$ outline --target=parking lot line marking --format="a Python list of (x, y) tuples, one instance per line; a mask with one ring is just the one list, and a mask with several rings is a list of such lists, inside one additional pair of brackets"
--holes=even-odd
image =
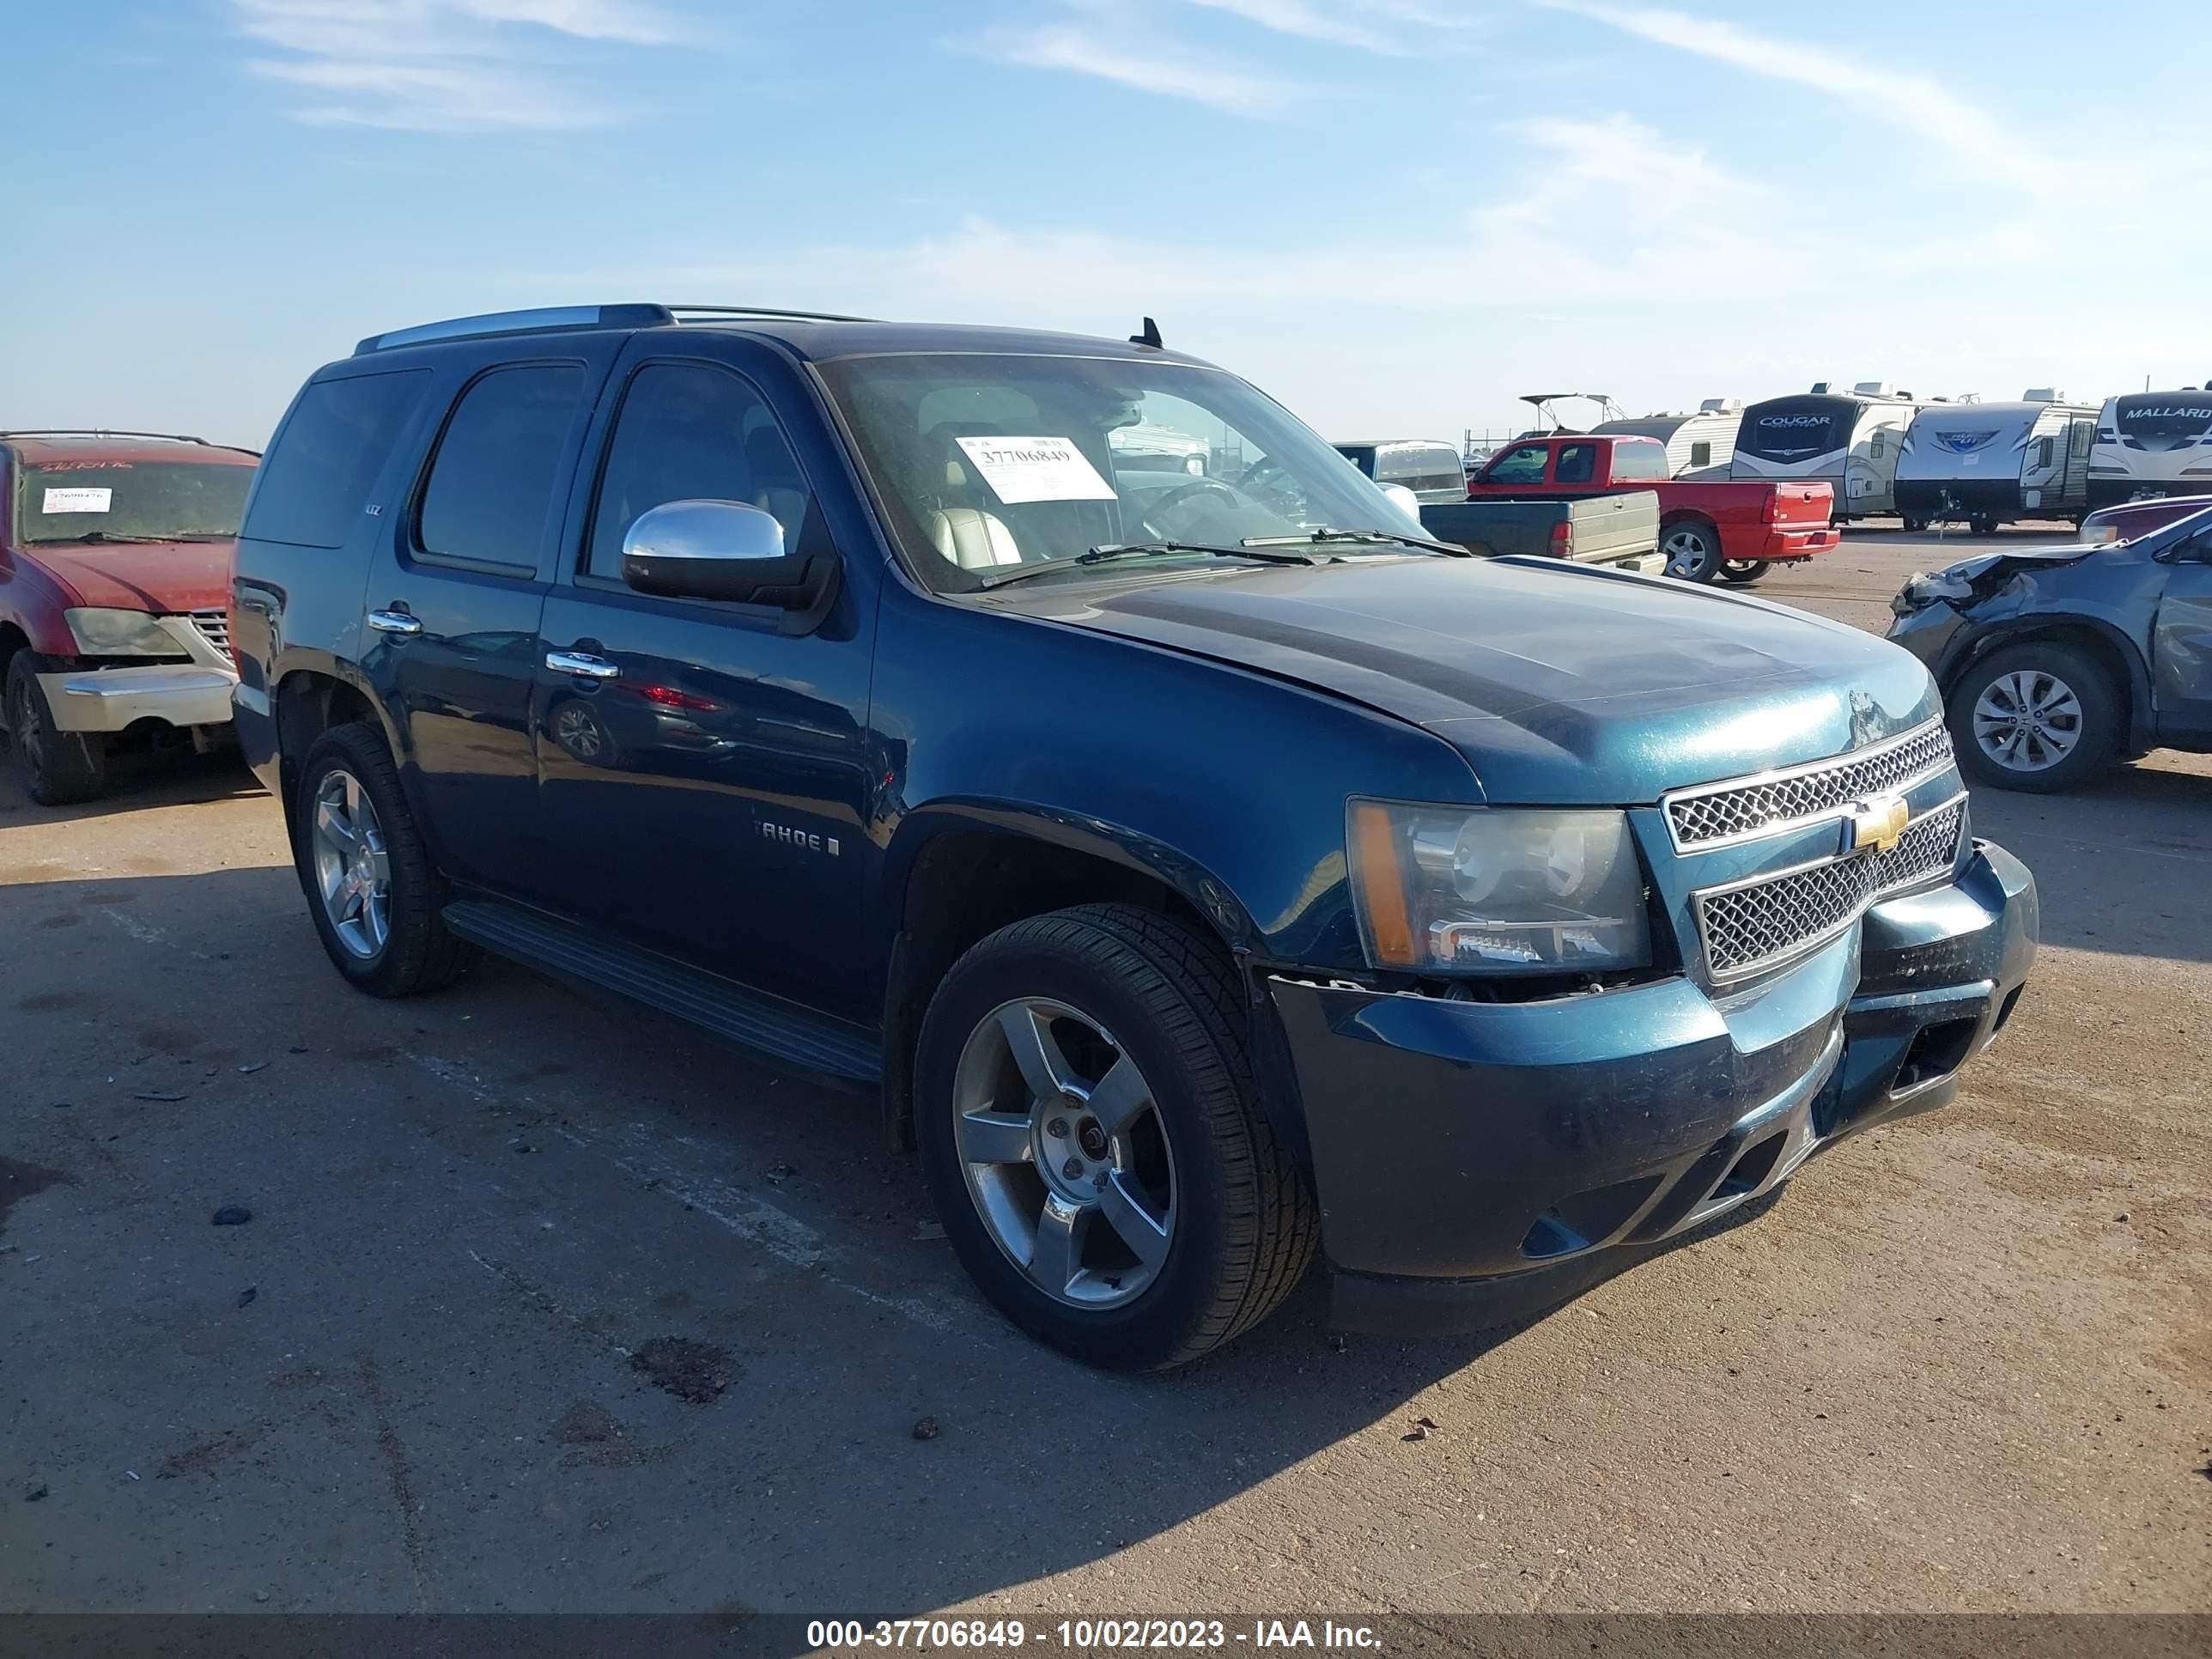
[[(980, 1346), (994, 1346), (977, 1328), (948, 1311), (919, 1297), (884, 1295), (827, 1269), (839, 1253), (812, 1227), (790, 1213), (719, 1178), (676, 1169), (655, 1155), (658, 1138), (644, 1125), (631, 1125), (623, 1150), (611, 1149), (580, 1132), (562, 1126), (555, 1131), (571, 1144), (605, 1160), (653, 1193), (675, 1200), (793, 1267), (816, 1274), (823, 1283), (868, 1304), (885, 1309), (940, 1335), (959, 1335)], [(479, 1104), (495, 1097), (466, 1067), (436, 1056), (410, 1053), (408, 1058), (432, 1076), (463, 1091)], [(531, 1095), (514, 1097), (522, 1104), (538, 1104)], [(690, 1138), (678, 1138), (678, 1145), (697, 1147)]]

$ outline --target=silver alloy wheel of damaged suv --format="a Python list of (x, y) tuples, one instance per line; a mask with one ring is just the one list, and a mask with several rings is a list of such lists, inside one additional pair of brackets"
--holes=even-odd
[(954, 1135), (970, 1197), (996, 1245), (1048, 1296), (1074, 1307), (1104, 1310), (1133, 1302), (1148, 1288), (1167, 1256), (1176, 1224), (1174, 1158), (1149, 1085), (1132, 1056), (1092, 1017), (1057, 1000), (1031, 997), (1001, 1004), (974, 1027), (960, 1055), (953, 1088)]

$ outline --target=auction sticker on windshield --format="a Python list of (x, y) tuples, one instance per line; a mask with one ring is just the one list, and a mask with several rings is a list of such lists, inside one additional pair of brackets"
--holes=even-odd
[(1005, 505), (1043, 501), (1115, 499), (1115, 491), (1070, 438), (1054, 436), (961, 436), (956, 441)]
[(111, 509), (112, 488), (69, 487), (45, 489), (41, 511), (47, 514), (81, 513), (108, 513)]

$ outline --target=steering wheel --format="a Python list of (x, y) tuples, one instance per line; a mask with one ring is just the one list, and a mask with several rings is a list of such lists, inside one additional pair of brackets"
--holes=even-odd
[(1151, 526), (1160, 513), (1198, 495), (1210, 493), (1221, 496), (1233, 507), (1241, 501), (1237, 492), (1224, 482), (1208, 477), (1197, 479), (1164, 490), (1147, 505), (1143, 516), (1146, 523)]
[(1304, 512), (1306, 505), (1305, 492), (1279, 459), (1270, 456), (1260, 459), (1245, 470), (1239, 481), (1241, 486), (1257, 494), (1285, 515), (1295, 519)]

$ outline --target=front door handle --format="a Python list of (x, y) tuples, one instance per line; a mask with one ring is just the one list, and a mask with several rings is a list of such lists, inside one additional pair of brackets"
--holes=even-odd
[(556, 672), (597, 680), (611, 680), (619, 677), (621, 671), (618, 665), (597, 655), (586, 652), (557, 650), (548, 653), (544, 659), (546, 667)]
[(368, 612), (366, 619), (368, 626), (374, 630), (404, 637), (417, 635), (423, 630), (421, 621), (403, 610), (376, 610)]

